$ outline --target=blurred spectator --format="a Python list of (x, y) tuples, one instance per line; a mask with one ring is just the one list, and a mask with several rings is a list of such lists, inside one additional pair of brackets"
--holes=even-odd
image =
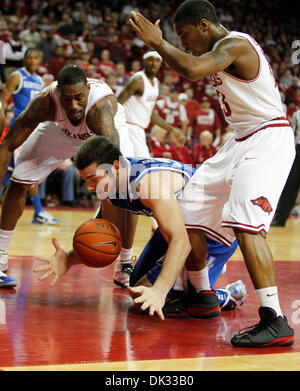
[(290, 69), (286, 69), (282, 77), (280, 78), (280, 82), (284, 84), (288, 89), (293, 83), (293, 77), (292, 73)]
[(133, 76), (136, 72), (138, 72), (142, 69), (142, 65), (140, 60), (135, 59), (135, 60), (132, 61), (129, 73), (129, 76)]
[(23, 30), (20, 34), (20, 39), (23, 45), (27, 45), (25, 46), (30, 47), (36, 48), (38, 43), (41, 39), (41, 36), (38, 30), (38, 24), (34, 21), (33, 21), (29, 24), (29, 28), (25, 30)]
[(117, 73), (115, 72), (110, 72), (107, 76), (105, 82), (106, 80), (106, 82), (112, 90), (117, 97), (119, 93), (120, 93), (123, 88), (122, 86), (117, 85)]
[(184, 93), (180, 93), (178, 97), (179, 101), (184, 105), (186, 110), (189, 123), (188, 122), (187, 137), (187, 141), (190, 142), (192, 133), (192, 125), (191, 121), (192, 121), (195, 115), (195, 113), (201, 109), (200, 103), (197, 100), (193, 99), (193, 96), (194, 92), (192, 88), (187, 88)]
[(171, 140), (170, 145), (170, 151), (172, 155), (172, 159), (178, 161), (182, 162), (186, 164), (194, 165), (193, 159), (190, 153), (188, 148), (184, 144), (184, 139), (181, 139), (177, 137), (174, 133), (170, 133), (169, 139)]
[(89, 64), (86, 69), (86, 74), (88, 78), (97, 79), (101, 80), (101, 76), (100, 74), (96, 72), (96, 66), (92, 64)]
[(184, 106), (178, 99), (178, 92), (175, 86), (170, 86), (170, 94), (164, 99), (158, 99), (156, 103), (156, 110), (160, 116), (174, 127), (181, 128), (184, 135), (186, 135), (188, 124), (188, 119), (186, 110)]
[(114, 63), (111, 61), (110, 56), (110, 51), (106, 49), (101, 50), (100, 59), (97, 66), (97, 71), (101, 76), (105, 78), (109, 73), (114, 72), (116, 68)]
[(194, 116), (191, 121), (192, 133), (192, 137), (194, 140), (198, 140), (201, 133), (205, 130), (210, 131), (213, 136), (213, 139), (220, 139), (221, 133), (221, 122), (217, 113), (211, 107), (210, 101), (205, 96), (200, 103), (201, 108), (194, 113)]
[(162, 83), (161, 85), (160, 83), (160, 91), (159, 95), (160, 99), (166, 99), (168, 95), (169, 97), (170, 91), (170, 86), (167, 84)]
[(59, 72), (67, 63), (67, 61), (65, 57), (65, 52), (63, 48), (61, 47), (56, 47), (54, 51), (54, 57), (52, 58), (48, 64), (48, 72), (54, 76), (55, 80), (57, 79), (57, 76)]
[(19, 31), (15, 30), (12, 35), (11, 39), (8, 40), (8, 42), (4, 43), (3, 52), (4, 50), (4, 56), (6, 64), (5, 69), (5, 79), (7, 79), (12, 72), (23, 65), (23, 60), (27, 47), (21, 43), (21, 41), (19, 38)]
[(208, 130), (205, 130), (200, 134), (199, 138), (199, 142), (193, 145), (192, 154), (193, 160), (195, 165), (200, 164), (204, 162), (208, 159), (214, 156), (217, 152), (217, 151), (216, 147), (212, 145), (213, 141), (213, 137), (212, 133)]
[(125, 63), (123, 62), (118, 62), (116, 65), (117, 82), (117, 86), (119, 86), (123, 88), (128, 84), (130, 77), (127, 73), (126, 70)]
[(54, 39), (54, 29), (50, 29), (41, 33), (41, 39), (37, 44), (37, 48), (42, 51), (43, 55), (43, 60), (45, 64), (48, 64), (51, 59), (54, 55), (54, 50), (56, 46)]
[(167, 131), (157, 125), (154, 125), (151, 130), (150, 135), (149, 139), (148, 137), (148, 142), (151, 155), (155, 158), (167, 158), (172, 159), (172, 154), (170, 151), (170, 146), (166, 143), (166, 139)]

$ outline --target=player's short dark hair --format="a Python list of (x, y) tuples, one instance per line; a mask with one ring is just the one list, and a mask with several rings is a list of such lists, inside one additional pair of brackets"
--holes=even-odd
[(81, 67), (77, 65), (71, 64), (72, 65), (67, 65), (62, 68), (59, 72), (57, 78), (59, 88), (60, 86), (69, 85), (73, 85), (82, 82), (87, 85), (87, 79), (86, 75), (84, 71)]
[(39, 50), (35, 48), (27, 48), (24, 54), (24, 58), (26, 58), (29, 52), (30, 53), (32, 51), (38, 53), (40, 56), (40, 50)]
[(91, 164), (96, 162), (98, 166), (102, 164), (110, 164), (112, 165), (115, 160), (120, 160), (121, 152), (117, 145), (116, 145), (107, 138), (102, 136), (93, 136), (83, 143), (80, 148), (75, 157), (74, 164), (78, 170), (82, 170)]
[(174, 19), (174, 23), (183, 22), (186, 24), (197, 25), (202, 18), (206, 19), (212, 23), (216, 25), (220, 25), (220, 21), (216, 13), (215, 8), (213, 4), (206, 0), (186, 0), (180, 5), (175, 14)]

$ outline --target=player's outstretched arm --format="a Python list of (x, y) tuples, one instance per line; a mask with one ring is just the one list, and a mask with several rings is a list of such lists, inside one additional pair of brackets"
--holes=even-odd
[(89, 128), (97, 135), (106, 137), (119, 146), (119, 135), (114, 122), (114, 116), (118, 109), (117, 105), (117, 101), (116, 97), (112, 96), (107, 97), (102, 99), (95, 104), (88, 112), (86, 120)]
[(53, 238), (52, 242), (55, 248), (55, 252), (52, 256), (48, 257), (36, 257), (37, 260), (46, 263), (43, 265), (35, 268), (32, 270), (36, 273), (42, 273), (39, 279), (41, 281), (49, 277), (53, 277), (51, 283), (50, 281), (50, 286), (54, 285), (62, 275), (66, 273), (72, 265), (81, 263), (76, 257), (72, 250), (68, 253), (64, 251), (58, 243), (57, 239)]
[(213, 50), (200, 56), (196, 56), (186, 53), (170, 44), (162, 38), (162, 33), (159, 27), (159, 19), (154, 25), (142, 15), (133, 11), (132, 10), (131, 15), (130, 23), (140, 38), (149, 46), (155, 49), (164, 59), (168, 63), (170, 67), (189, 79), (194, 81), (199, 79), (212, 73), (216, 73), (225, 69), (234, 62), (235, 59), (240, 55), (245, 54), (246, 46), (242, 41), (229, 38), (223, 41)]
[(26, 108), (17, 118), (14, 122), (10, 130), (3, 141), (0, 146), (0, 181), (1, 181), (7, 170), (8, 165), (11, 159), (13, 151), (21, 145), (41, 122), (50, 121), (53, 119), (53, 109), (51, 99), (48, 91), (44, 91), (31, 100)]

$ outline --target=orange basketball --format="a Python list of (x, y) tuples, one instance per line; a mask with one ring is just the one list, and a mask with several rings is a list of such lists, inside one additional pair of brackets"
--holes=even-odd
[(119, 231), (115, 225), (107, 220), (103, 219), (90, 219), (79, 226), (75, 232), (73, 239), (73, 249), (75, 254), (80, 260), (84, 264), (90, 267), (98, 268), (107, 266), (116, 260), (120, 252), (122, 244), (121, 236)]

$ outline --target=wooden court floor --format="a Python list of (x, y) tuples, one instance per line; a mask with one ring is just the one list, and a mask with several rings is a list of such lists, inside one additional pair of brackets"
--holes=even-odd
[[(32, 210), (27, 207), (18, 225), (10, 247), (9, 275), (16, 278), (20, 285), (15, 289), (0, 289), (0, 369), (4, 371), (300, 371), (300, 219), (290, 219), (285, 228), (271, 228), (267, 239), (274, 255), (281, 305), (295, 331), (295, 344), (291, 347), (252, 349), (233, 348), (230, 344), (230, 336), (242, 328), (258, 322), (258, 302), (239, 250), (234, 255), (228, 263), (227, 273), (219, 278), (215, 287), (220, 287), (242, 278), (248, 289), (249, 294), (243, 306), (233, 311), (222, 312), (220, 317), (208, 320), (192, 319), (167, 319), (163, 321), (157, 318), (135, 312), (127, 291), (115, 287), (112, 282), (113, 265), (103, 269), (93, 269), (79, 264), (69, 270), (56, 285), (50, 287), (47, 281), (39, 281), (37, 274), (33, 273), (33, 268), (40, 264), (34, 257), (53, 253), (51, 238), (56, 237), (65, 249), (70, 249), (73, 233), (78, 225), (92, 217), (94, 211), (85, 209), (50, 209), (51, 213), (60, 218), (62, 222), (56, 226), (39, 226), (31, 224)], [(150, 237), (150, 220), (144, 217), (140, 217), (135, 245), (135, 253), (137, 256)]]

